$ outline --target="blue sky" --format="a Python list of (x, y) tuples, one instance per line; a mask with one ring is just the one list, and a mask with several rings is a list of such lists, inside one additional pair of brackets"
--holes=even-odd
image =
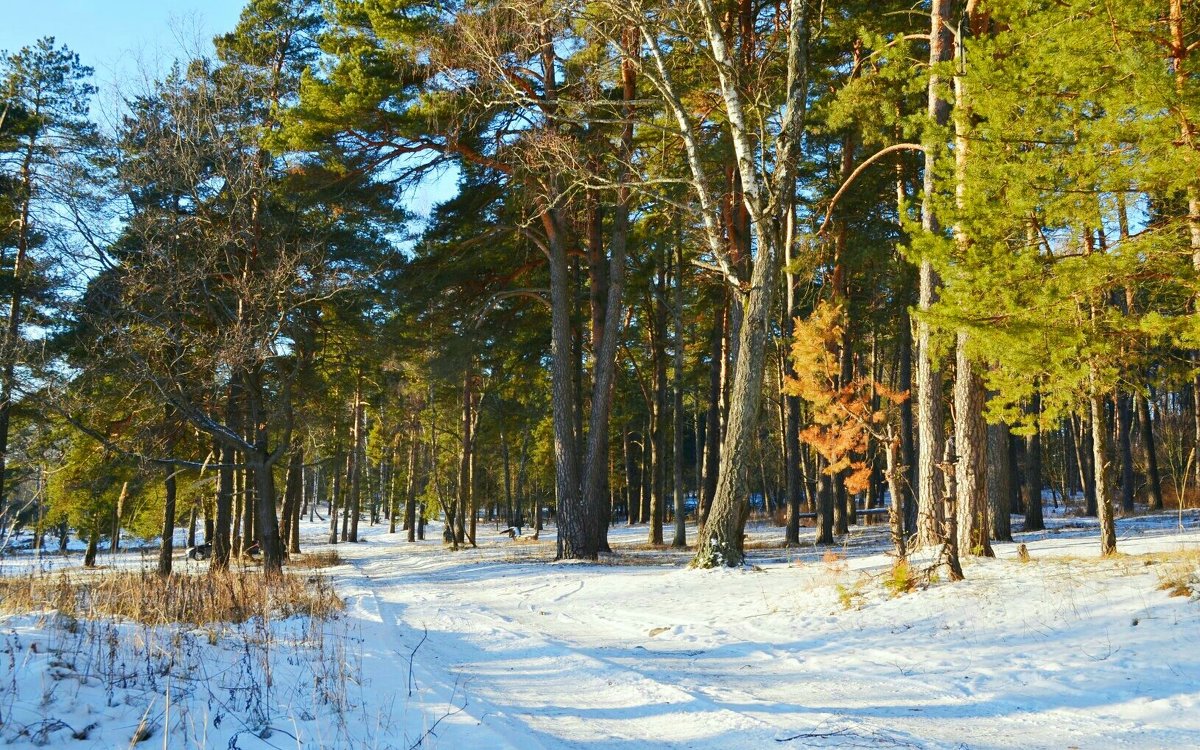
[[(81, 61), (95, 69), (94, 83), (101, 89), (92, 114), (103, 122), (120, 106), (113, 107), (112, 92), (117, 89), (138, 89), (139, 71), (156, 76), (166, 70), (174, 59), (188, 57), (186, 51), (198, 42), (204, 45), (203, 52), (211, 51), (210, 41), (213, 36), (233, 29), (247, 0), (0, 0), (0, 49), (12, 52), (45, 36), (53, 36), (58, 44), (64, 44), (80, 55)], [(455, 192), (456, 171), (452, 170), (412, 189), (407, 201), (410, 209), (422, 214)]]
[(216, 34), (233, 29), (245, 0), (0, 0), (0, 50), (14, 51), (44, 36), (54, 36), (59, 44), (65, 44), (80, 55), (82, 62), (95, 68), (99, 86), (138, 71), (138, 60), (165, 65), (182, 54), (181, 42), (206, 41)]

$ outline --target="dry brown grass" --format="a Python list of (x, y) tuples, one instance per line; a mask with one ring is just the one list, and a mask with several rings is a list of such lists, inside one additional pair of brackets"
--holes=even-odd
[(1155, 565), (1160, 567), (1156, 570), (1159, 583), (1157, 589), (1167, 592), (1169, 596), (1190, 597), (1200, 595), (1200, 550), (1178, 550), (1176, 551), (1156, 553), (1143, 556), (1143, 565), (1148, 566)]
[(287, 564), (289, 568), (302, 569), (318, 569), (332, 567), (342, 564), (345, 560), (339, 556), (337, 551), (332, 549), (289, 556)]
[(256, 617), (267, 619), (301, 615), (323, 620), (331, 617), (345, 606), (325, 578), (287, 573), (269, 580), (257, 572), (232, 571), (174, 575), (164, 580), (150, 571), (136, 572), (104, 571), (72, 577), (66, 572), (56, 574), (37, 572), (18, 577), (0, 577), (0, 611), (12, 613), (34, 613), (55, 611), (64, 616), (79, 619), (119, 618), (150, 625), (179, 623), (197, 626), (213, 623), (241, 623)]

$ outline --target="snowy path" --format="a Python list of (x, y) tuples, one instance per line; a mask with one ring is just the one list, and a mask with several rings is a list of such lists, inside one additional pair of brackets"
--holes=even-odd
[[(1095, 562), (1095, 533), (1084, 527), (1030, 537), (1031, 565), (1013, 562), (1013, 545), (999, 546), (1000, 559), (968, 563), (968, 580), (889, 599), (877, 578), (887, 560), (870, 552), (873, 533), (858, 540), (868, 548), (845, 561), (822, 562), (814, 549), (757, 551), (758, 570), (697, 572), (680, 568), (685, 558), (633, 550), (645, 528), (614, 530), (621, 565), (550, 564), (552, 541), (536, 545), (497, 539), (480, 527), (481, 549), (450, 553), (437, 542), (412, 545), (371, 528), (362, 544), (337, 547), (350, 564), (333, 570), (351, 616), (362, 623), (365, 694), (376, 700), (405, 700), (411, 654), (414, 691), (426, 729), (440, 719), (425, 748), (756, 748), (760, 747), (1079, 748), (1200, 746), (1200, 604), (1156, 591), (1158, 568), (1137, 557)], [(1122, 521), (1122, 551), (1200, 549), (1200, 516), (1189, 515), (1184, 533), (1168, 529), (1174, 517)]]

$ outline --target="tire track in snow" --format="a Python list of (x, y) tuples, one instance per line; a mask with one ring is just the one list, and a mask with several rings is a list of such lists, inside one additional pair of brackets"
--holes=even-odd
[[(553, 748), (589, 745), (599, 740), (625, 740), (636, 746), (728, 747), (733, 732), (742, 746), (761, 746), (796, 730), (794, 726), (780, 726), (748, 712), (727, 706), (699, 689), (668, 680), (652, 668), (639, 668), (563, 639), (514, 627), (513, 619), (462, 599), (454, 582), (439, 581), (438, 566), (415, 555), (389, 561), (386, 576), (372, 575), (369, 569), (380, 561), (369, 559), (355, 560), (355, 567), (375, 602), (381, 619), (393, 630), (411, 628), (399, 607), (407, 605), (417, 608), (436, 606), (430, 617), (440, 623), (420, 651), (437, 655), (437, 660), (464, 677), (471, 715), (498, 736), (519, 737), (519, 747)], [(448, 595), (435, 601), (419, 594), (403, 604), (389, 602), (378, 595), (381, 587), (411, 596), (415, 588), (440, 585)], [(559, 602), (584, 589), (584, 581), (576, 581), (570, 590), (560, 594), (563, 582), (544, 583), (554, 593), (549, 602)], [(438, 681), (446, 692), (454, 681), (435, 677), (427, 670), (424, 679)], [(676, 733), (652, 739), (665, 725), (673, 728)], [(568, 706), (573, 697), (582, 698), (582, 702)], [(518, 593), (528, 594), (542, 585)]]
[[(415, 635), (417, 631), (404, 627), (402, 617), (394, 611), (397, 605), (382, 599), (378, 590), (379, 578), (364, 570), (361, 559), (350, 559), (355, 574), (354, 578), (339, 580), (339, 588), (346, 591), (347, 610), (357, 614), (366, 631), (377, 618), (384, 633), (376, 633), (370, 645), (384, 646), (402, 660), (398, 666), (406, 672), (411, 671), (413, 686), (413, 702), (424, 714), (423, 726), (413, 728), (405, 725), (405, 747), (411, 746), (422, 748), (478, 746), (503, 750), (550, 750), (524, 736), (515, 744), (483, 720), (497, 715), (495, 709), (471, 694), (465, 681), (446, 680), (433, 665), (425, 663), (421, 656), (437, 650), (424, 648), (429, 641), (416, 640), (412, 647), (404, 642), (403, 632), (408, 631)], [(370, 670), (383, 669), (382, 674), (371, 675), (382, 683), (395, 683), (394, 667), (389, 662)], [(470, 720), (475, 726), (464, 725)], [(380, 689), (389, 689), (381, 684)]]

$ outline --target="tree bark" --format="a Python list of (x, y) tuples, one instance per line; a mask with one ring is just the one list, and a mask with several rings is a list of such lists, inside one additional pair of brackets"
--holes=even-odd
[(157, 573), (159, 577), (166, 578), (170, 576), (172, 568), (173, 548), (173, 541), (175, 526), (176, 500), (177, 491), (176, 482), (176, 469), (168, 464), (164, 469), (164, 491), (165, 495), (163, 516), (162, 535), (158, 560)]
[(350, 498), (348, 503), (349, 511), (349, 527), (346, 534), (346, 540), (350, 542), (358, 542), (358, 529), (361, 509), (363, 464), (365, 460), (364, 441), (364, 405), (362, 399), (362, 382), (363, 376), (361, 370), (357, 373), (352, 412), (352, 420), (351, 455), (349, 465)]
[(1093, 459), (1095, 468), (1095, 482), (1097, 502), (1101, 529), (1101, 555), (1106, 556), (1116, 553), (1116, 535), (1111, 490), (1112, 484), (1110, 478), (1108, 450), (1108, 433), (1106, 425), (1104, 399), (1093, 382), (1093, 390), (1090, 400), (1090, 407), (1092, 422)]
[(723, 374), (726, 355), (724, 344), (726, 332), (727, 305), (722, 303), (715, 309), (710, 348), (708, 406), (705, 425), (705, 442), (703, 460), (703, 484), (698, 496), (698, 534), (702, 534), (708, 512), (716, 492), (718, 470), (719, 470), (723, 404)]
[[(212, 555), (210, 559), (210, 569), (214, 571), (228, 570), (232, 547), (231, 531), (233, 518), (235, 464), (237, 460), (237, 454), (233, 446), (216, 440), (213, 448), (219, 456), (218, 485), (215, 502), (215, 512)], [(236, 435), (241, 433), (239, 401), (241, 386), (241, 376), (235, 372), (227, 387), (225, 409), (225, 423)]]
[(1132, 441), (1133, 405), (1132, 397), (1126, 393), (1120, 393), (1117, 397), (1115, 414), (1117, 425), (1117, 439), (1121, 464), (1121, 479), (1120, 483), (1121, 501), (1121, 506), (1123, 514), (1131, 514), (1135, 511), (1134, 498), (1135, 491), (1134, 482), (1133, 448)]
[(993, 556), (990, 540), (987, 488), (987, 426), (983, 416), (985, 391), (982, 379), (975, 370), (967, 355), (967, 334), (960, 331), (957, 336), (956, 357), (956, 374), (954, 388), (955, 412), (955, 443), (958, 454), (955, 458), (956, 487), (958, 494), (956, 501), (958, 540), (959, 551), (970, 555)]
[(407, 542), (415, 542), (416, 514), (417, 509), (416, 498), (417, 489), (416, 485), (417, 455), (420, 443), (415, 435), (410, 444), (405, 485), (405, 521), (407, 533)]
[[(918, 461), (918, 544), (932, 546), (942, 541), (944, 485), (937, 464), (943, 452), (944, 436), (941, 371), (933, 366), (932, 329), (926, 314), (937, 300), (940, 279), (929, 259), (921, 259), (919, 269), (919, 309), (922, 313), (917, 322), (917, 424), (919, 448)], [(929, 58), (931, 72), (927, 93), (927, 109), (929, 122), (936, 128), (944, 127), (949, 119), (949, 103), (941, 97), (941, 77), (935, 72), (940, 65), (952, 59), (953, 44), (950, 0), (931, 0), (931, 24)], [(925, 151), (922, 226), (925, 232), (931, 234), (938, 232), (938, 222), (933, 212), (933, 198), (935, 191), (935, 158), (940, 149), (940, 144), (927, 143)]]
[[(255, 507), (253, 517), (262, 554), (263, 574), (269, 577), (281, 574), (285, 556), (279, 533), (279, 524), (276, 512), (276, 499), (272, 467), (274, 462), (287, 446), (287, 439), (282, 440), (278, 450), (274, 455), (270, 452), (268, 444), (268, 429), (262, 403), (262, 386), (261, 375), (256, 368), (248, 373), (246, 383), (247, 405), (253, 439), (253, 451), (247, 454), (255, 485)], [(285, 432), (290, 433), (290, 426)]]
[(1146, 456), (1150, 496), (1149, 501), (1149, 509), (1153, 511), (1162, 510), (1163, 505), (1160, 474), (1158, 464), (1154, 430), (1154, 423), (1146, 396), (1140, 392), (1135, 396), (1141, 425)]
[(686, 513), (684, 487), (684, 433), (686, 417), (683, 400), (684, 355), (683, 306), (683, 260), (682, 237), (677, 237), (675, 249), (672, 311), (674, 335), (673, 340), (673, 353), (672, 412), (673, 420), (672, 481), (674, 512), (674, 530), (672, 546), (676, 548), (685, 548), (687, 544), (685, 519)]
[(987, 474), (987, 498), (991, 537), (993, 541), (1011, 542), (1011, 489), (1012, 471), (1009, 464), (1010, 458), (1010, 435), (1008, 424), (987, 425), (988, 447)]
[(835, 502), (832, 478), (825, 470), (825, 459), (817, 455), (815, 470), (817, 478), (816, 501), (816, 533), (815, 544), (822, 545), (831, 545), (835, 543), (834, 532), (834, 510)]
[(1038, 531), (1044, 529), (1042, 497), (1042, 456), (1040, 435), (1041, 395), (1035, 392), (1031, 400), (1031, 407), (1035, 421), (1035, 431), (1026, 441), (1026, 464), (1025, 477), (1026, 493), (1025, 502), (1024, 531)]
[(303, 490), (303, 473), (304, 453), (302, 448), (298, 447), (292, 451), (290, 458), (285, 481), (283, 520), (281, 531), (281, 539), (286, 546), (286, 553), (299, 553), (299, 530), (300, 508)]

